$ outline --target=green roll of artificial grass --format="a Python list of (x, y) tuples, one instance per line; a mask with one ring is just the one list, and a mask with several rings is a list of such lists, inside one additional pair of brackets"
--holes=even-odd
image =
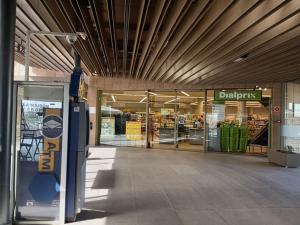
[(240, 128), (240, 135), (239, 146), (239, 150), (242, 152), (246, 152), (248, 140), (248, 127), (246, 125), (242, 125)]
[(230, 129), (229, 131), (230, 127), (229, 124), (225, 123), (222, 123), (221, 128), (221, 142), (220, 140), (221, 146), (221, 151), (227, 152), (229, 147), (229, 139)]
[(229, 151), (235, 152), (237, 151), (239, 146), (238, 147), (239, 143), (239, 126), (237, 125), (232, 124), (231, 126), (230, 124), (230, 130), (229, 147)]

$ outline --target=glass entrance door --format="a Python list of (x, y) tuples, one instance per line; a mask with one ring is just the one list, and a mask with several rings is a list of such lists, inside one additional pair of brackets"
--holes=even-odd
[(181, 90), (177, 91), (178, 103), (177, 112), (178, 142), (178, 149), (185, 151), (204, 151), (204, 134), (205, 136), (204, 127), (204, 123), (205, 91), (193, 91)]
[(165, 149), (176, 149), (177, 145), (177, 138), (178, 134), (177, 129), (177, 112), (178, 100), (176, 91), (149, 91), (148, 95), (149, 97), (149, 107), (148, 136), (149, 134), (148, 140), (150, 147), (154, 148)]
[(33, 225), (33, 221), (41, 223), (54, 224), (64, 224), (65, 200), (65, 191), (68, 124), (68, 85), (64, 84), (49, 84), (28, 82), (26, 83), (16, 83), (17, 97), (16, 132), (16, 186), (15, 190), (16, 194), (15, 217), (16, 221)]

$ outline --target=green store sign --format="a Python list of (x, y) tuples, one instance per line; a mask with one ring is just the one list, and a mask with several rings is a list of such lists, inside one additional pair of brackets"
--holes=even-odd
[(262, 98), (262, 91), (260, 90), (222, 90), (215, 90), (214, 93), (214, 101), (260, 101)]

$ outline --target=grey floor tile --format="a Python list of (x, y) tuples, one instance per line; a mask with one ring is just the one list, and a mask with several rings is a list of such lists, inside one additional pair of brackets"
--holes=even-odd
[(212, 210), (180, 210), (179, 209), (178, 214), (181, 220), (184, 225), (230, 225), (226, 223), (222, 217), (221, 217)]
[(160, 150), (150, 150), (131, 148), (91, 148), (92, 155), (87, 164), (87, 196), (85, 206), (87, 210), (75, 224), (120, 225), (299, 225), (300, 217), (300, 169), (286, 169), (269, 164), (266, 158), (214, 153), (209, 154)]

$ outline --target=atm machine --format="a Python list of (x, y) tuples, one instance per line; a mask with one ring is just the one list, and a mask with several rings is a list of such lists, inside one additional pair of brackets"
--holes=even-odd
[(89, 113), (88, 106), (86, 102), (77, 102), (71, 101), (69, 108), (69, 128), (68, 151), (67, 176), (66, 197), (66, 221), (70, 222), (76, 220), (76, 216), (81, 210), (83, 206), (85, 197), (85, 184), (86, 162), (86, 158), (88, 157), (89, 131)]
[[(16, 159), (16, 182), (15, 219), (17, 222), (29, 224), (40, 222), (44, 224), (53, 224), (53, 222), (75, 221), (77, 214), (81, 211), (84, 202), (86, 159), (88, 155), (89, 133), (89, 108), (87, 103), (81, 100), (78, 93), (82, 70), (79, 66), (80, 60), (78, 60), (71, 76), (71, 80), (70, 85), (62, 83), (39, 83), (29, 82), (22, 84), (16, 83), (15, 89), (20, 91), (20, 96), (17, 100), (17, 105), (19, 110), (16, 110), (18, 128), (18, 149)], [(62, 174), (66, 172), (66, 195), (62, 194), (64, 191), (62, 184)], [(68, 124), (68, 132), (63, 132), (66, 130), (64, 124)], [(67, 159), (67, 164), (62, 161)], [(69, 94), (70, 98), (64, 98)], [(44, 96), (50, 96), (48, 100)], [(66, 213), (62, 213), (64, 208)]]
[(83, 207), (85, 196), (85, 188), (86, 160), (88, 156), (89, 146), (89, 108), (87, 102), (81, 101), (78, 95), (79, 83), (82, 71), (79, 67), (75, 68), (71, 76), (70, 91), (69, 118), (68, 156), (67, 171), (66, 194), (66, 211), (65, 218), (67, 222), (72, 222), (76, 220), (76, 217)]

